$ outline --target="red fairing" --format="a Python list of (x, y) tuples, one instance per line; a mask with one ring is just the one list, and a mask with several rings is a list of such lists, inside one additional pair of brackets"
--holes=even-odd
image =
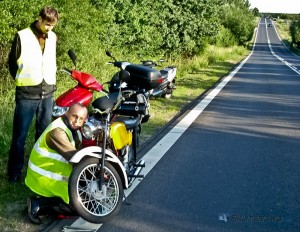
[(77, 86), (69, 90), (57, 98), (55, 102), (56, 102), (56, 105), (63, 107), (68, 107), (77, 102), (84, 104), (86, 106), (88, 106), (91, 101), (93, 96), (92, 92), (87, 89), (82, 87)]
[(89, 74), (74, 70), (72, 70), (72, 76), (77, 82), (78, 80), (78, 85), (88, 89), (94, 90), (99, 92), (100, 91), (104, 88), (103, 87), (94, 77)]

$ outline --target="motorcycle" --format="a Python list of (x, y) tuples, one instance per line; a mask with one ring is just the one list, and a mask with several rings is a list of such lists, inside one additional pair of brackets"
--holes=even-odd
[(107, 51), (106, 55), (114, 60), (106, 63), (113, 65), (121, 70), (127, 70), (131, 75), (130, 79), (126, 81), (126, 86), (120, 86), (119, 72), (116, 72), (110, 81), (109, 92), (111, 93), (118, 92), (120, 88), (124, 89), (124, 90), (128, 89), (137, 90), (145, 90), (143, 95), (146, 99), (140, 98), (138, 94), (138, 102), (147, 102), (148, 106), (145, 114), (142, 119), (141, 123), (147, 122), (150, 117), (149, 111), (150, 105), (149, 101), (150, 99), (150, 94), (152, 90), (158, 88), (158, 86), (161, 86), (164, 81), (164, 76), (159, 72), (151, 67), (139, 64), (139, 65), (135, 64), (125, 61), (118, 61), (111, 53)]
[[(151, 68), (140, 65), (125, 64), (115, 60), (112, 64), (119, 68), (118, 77), (120, 81), (118, 91), (114, 91), (96, 99), (91, 103), (92, 109), (85, 123), (81, 129), (82, 136), (85, 140), (90, 141), (87, 146), (77, 152), (70, 161), (73, 165), (73, 169), (69, 179), (69, 191), (70, 203), (80, 217), (92, 223), (102, 223), (112, 219), (120, 210), (124, 197), (124, 189), (130, 188), (136, 178), (144, 178), (140, 173), (145, 164), (145, 161), (137, 158), (138, 137), (141, 132), (141, 124), (143, 120), (148, 113), (149, 109), (147, 94), (150, 89), (157, 86), (161, 83), (162, 79), (160, 72)], [(68, 91), (55, 103), (62, 103), (64, 98), (67, 99), (73, 94), (74, 88)], [(92, 90), (100, 90), (99, 87)], [(73, 75), (73, 71), (69, 72)]]
[[(177, 68), (174, 66), (168, 66), (160, 70), (160, 72), (163, 78), (163, 82), (157, 87), (151, 90), (150, 91), (150, 96), (155, 97), (162, 97), (167, 99), (171, 98), (173, 92), (176, 88), (175, 79)], [(147, 66), (152, 68), (157, 67), (162, 67), (162, 66), (152, 60), (142, 60), (142, 65)], [(164, 62), (164, 59), (160, 59), (157, 61), (161, 63)]]
[[(162, 97), (167, 99), (171, 98), (174, 89), (175, 90), (176, 89), (175, 78), (177, 70), (178, 69), (174, 66), (167, 66), (159, 71), (161, 74), (162, 78), (158, 86), (154, 87), (148, 91), (149, 97)], [(117, 73), (112, 77), (111, 82), (111, 84), (109, 90), (111, 92), (113, 92), (118, 91), (119, 85), (119, 80), (118, 73)], [(113, 64), (117, 67), (122, 68), (122, 67), (126, 69), (127, 64), (128, 65), (132, 65), (131, 63), (127, 62), (118, 62), (113, 56), (112, 57), (110, 52), (105, 53), (116, 61), (110, 63)], [(157, 67), (161, 67), (162, 66), (158, 64), (151, 60), (144, 60), (146, 61), (141, 61), (143, 66), (151, 68)], [(164, 60), (160, 58), (159, 62), (164, 62)]]

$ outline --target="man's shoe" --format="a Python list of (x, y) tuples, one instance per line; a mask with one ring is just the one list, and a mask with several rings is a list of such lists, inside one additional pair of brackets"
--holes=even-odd
[(42, 222), (40, 218), (39, 217), (38, 213), (40, 209), (39, 203), (37, 199), (33, 199), (27, 198), (28, 212), (28, 217), (31, 222), (35, 224), (41, 224)]
[(9, 176), (8, 178), (8, 182), (12, 184), (14, 184), (21, 183), (21, 178), (22, 180), (21, 176), (17, 175), (13, 175), (15, 176)]

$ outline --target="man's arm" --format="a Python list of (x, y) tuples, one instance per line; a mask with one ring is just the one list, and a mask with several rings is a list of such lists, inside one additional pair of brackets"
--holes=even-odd
[(18, 68), (17, 61), (19, 59), (21, 52), (21, 43), (20, 38), (18, 32), (15, 36), (15, 37), (12, 44), (11, 49), (9, 56), (8, 64), (9, 66), (9, 70), (11, 75), (15, 80), (17, 72)]
[(72, 157), (77, 151), (76, 149), (71, 143), (65, 131), (60, 128), (55, 128), (46, 135), (46, 142), (49, 147), (50, 148), (56, 151), (61, 155), (67, 160), (69, 161)]

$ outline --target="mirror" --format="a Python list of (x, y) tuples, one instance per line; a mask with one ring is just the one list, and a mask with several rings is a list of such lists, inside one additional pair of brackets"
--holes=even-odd
[(106, 51), (106, 55), (112, 58), (116, 61), (117, 61), (115, 57), (114, 57), (110, 51)]
[(75, 53), (71, 48), (68, 52), (68, 54), (70, 58), (75, 66), (76, 68), (76, 60), (77, 58)]
[(106, 50), (106, 55), (110, 57), (112, 57), (112, 56), (111, 52), (107, 51)]

